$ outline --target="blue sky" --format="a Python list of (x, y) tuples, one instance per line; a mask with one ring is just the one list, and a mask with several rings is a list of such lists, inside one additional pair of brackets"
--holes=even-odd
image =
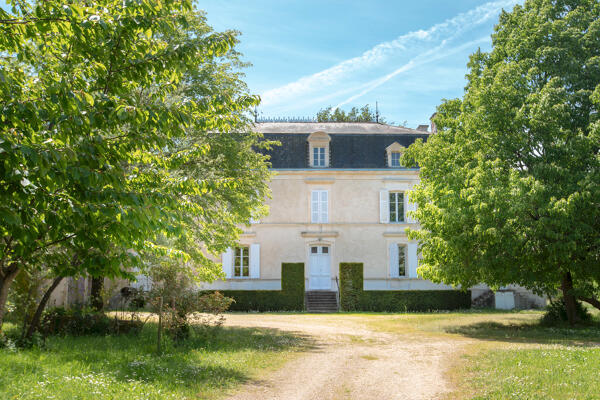
[[(347, 0), (203, 0), (196, 4), (207, 12), (208, 23), (217, 30), (235, 29), (242, 33), (238, 49), (253, 66), (245, 70), (247, 82), (252, 92), (261, 96), (262, 103), (258, 110), (264, 116), (279, 117), (314, 116), (318, 110), (330, 106), (348, 109), (378, 102), (381, 115), (388, 121), (413, 127), (426, 122), (442, 99), (460, 97), (463, 92), (468, 56), (479, 48), (490, 50), (490, 37), (501, 9), (509, 10), (521, 0), (395, 0), (351, 1)], [(6, 3), (0, 0), (0, 7)]]
[(242, 32), (239, 49), (253, 66), (246, 70), (246, 80), (251, 90), (263, 98), (259, 110), (263, 116), (314, 116), (319, 109), (329, 106), (339, 106), (344, 109), (378, 102), (381, 115), (389, 121), (413, 127), (426, 122), (442, 99), (460, 97), (463, 92), (468, 56), (479, 48), (490, 50), (490, 37), (501, 10), (511, 10), (518, 0), (479, 1), (475, 0), (361, 1), (203, 0), (196, 4), (207, 12), (208, 23), (217, 30), (234, 29)]

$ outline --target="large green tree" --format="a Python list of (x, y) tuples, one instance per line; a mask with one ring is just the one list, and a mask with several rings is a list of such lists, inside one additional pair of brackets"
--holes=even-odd
[[(221, 275), (219, 268), (206, 257), (205, 251), (220, 252), (237, 238), (237, 225), (247, 221), (253, 213), (261, 214), (261, 201), (267, 193), (268, 172), (264, 157), (254, 152), (260, 138), (248, 130), (247, 112), (258, 103), (258, 98), (249, 94), (237, 70), (240, 65), (235, 48), (237, 32), (214, 32), (189, 0), (114, 0), (62, 2), (52, 1), (14, 1), (10, 10), (0, 9), (0, 221), (0, 330), (9, 286), (19, 272), (42, 267), (44, 254), (66, 255), (52, 259), (56, 273), (85, 273), (95, 276), (127, 276), (129, 267), (139, 266), (145, 254), (172, 255), (204, 267), (201, 278), (209, 280)], [(72, 262), (75, 254), (84, 254), (85, 258)]]
[(571, 324), (577, 320), (574, 310), (576, 298), (600, 308), (600, 278), (600, 115), (600, 3), (596, 0), (528, 0), (509, 12), (503, 12), (492, 36), (492, 50), (488, 53), (478, 51), (470, 57), (468, 80), (463, 99), (450, 100), (441, 105), (434, 120), (439, 130), (426, 143), (418, 142), (407, 151), (405, 162), (420, 165), (421, 183), (410, 197), (419, 205), (415, 215), (421, 223), (421, 230), (409, 232), (411, 237), (420, 240), (422, 256), (420, 275), (434, 281), (467, 287), (482, 282), (495, 287), (516, 283), (541, 293), (562, 291)]

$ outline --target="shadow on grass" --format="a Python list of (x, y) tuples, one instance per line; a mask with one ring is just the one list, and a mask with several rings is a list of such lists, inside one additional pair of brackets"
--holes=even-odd
[(600, 324), (596, 323), (588, 325), (574, 327), (564, 326), (550, 327), (542, 325), (538, 322), (526, 322), (502, 323), (488, 321), (456, 326), (450, 326), (445, 328), (445, 332), (483, 340), (488, 340), (521, 343), (556, 344), (565, 344), (577, 346), (583, 346), (598, 345), (600, 342)]
[[(61, 337), (48, 337), (46, 349), (22, 350), (18, 358), (3, 366), (3, 373), (17, 377), (26, 372), (38, 375), (48, 369), (48, 364), (63, 367), (60, 374), (106, 374), (118, 382), (135, 382), (156, 385), (173, 392), (194, 390), (200, 392), (205, 390), (228, 389), (252, 379), (251, 370), (262, 369), (263, 363), (272, 361), (274, 357), (263, 357), (269, 353), (275, 354), (287, 351), (304, 351), (314, 346), (310, 338), (273, 329), (226, 327), (204, 330), (177, 345), (165, 337), (162, 355), (156, 354), (157, 326), (149, 323), (140, 335)], [(45, 365), (41, 365), (40, 359), (44, 359)]]

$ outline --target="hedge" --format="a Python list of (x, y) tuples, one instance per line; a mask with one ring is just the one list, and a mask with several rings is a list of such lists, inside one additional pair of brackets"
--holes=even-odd
[(414, 311), (452, 310), (470, 308), (471, 304), (471, 296), (470, 291), (446, 290), (404, 290), (382, 291), (363, 291), (363, 263), (340, 263), (340, 301), (342, 310), (347, 311), (399, 312)]
[(281, 277), (282, 290), (278, 291), (272, 290), (258, 290), (254, 291), (242, 290), (226, 290), (220, 292), (226, 296), (231, 297), (236, 301), (228, 308), (233, 311), (299, 311), (304, 310), (305, 280), (303, 263), (283, 263)]

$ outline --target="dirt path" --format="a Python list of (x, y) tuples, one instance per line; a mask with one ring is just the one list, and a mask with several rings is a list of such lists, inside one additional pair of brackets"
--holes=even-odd
[(238, 326), (267, 327), (309, 335), (317, 342), (315, 347), (262, 380), (252, 382), (241, 387), (230, 399), (240, 400), (253, 399), (284, 399), (289, 400), (320, 399), (436, 399), (448, 392), (450, 388), (445, 378), (445, 371), (449, 361), (458, 356), (465, 343), (459, 340), (441, 339), (430, 337), (376, 332), (363, 324), (336, 317), (305, 315), (286, 315), (237, 314), (228, 316), (227, 325)]

